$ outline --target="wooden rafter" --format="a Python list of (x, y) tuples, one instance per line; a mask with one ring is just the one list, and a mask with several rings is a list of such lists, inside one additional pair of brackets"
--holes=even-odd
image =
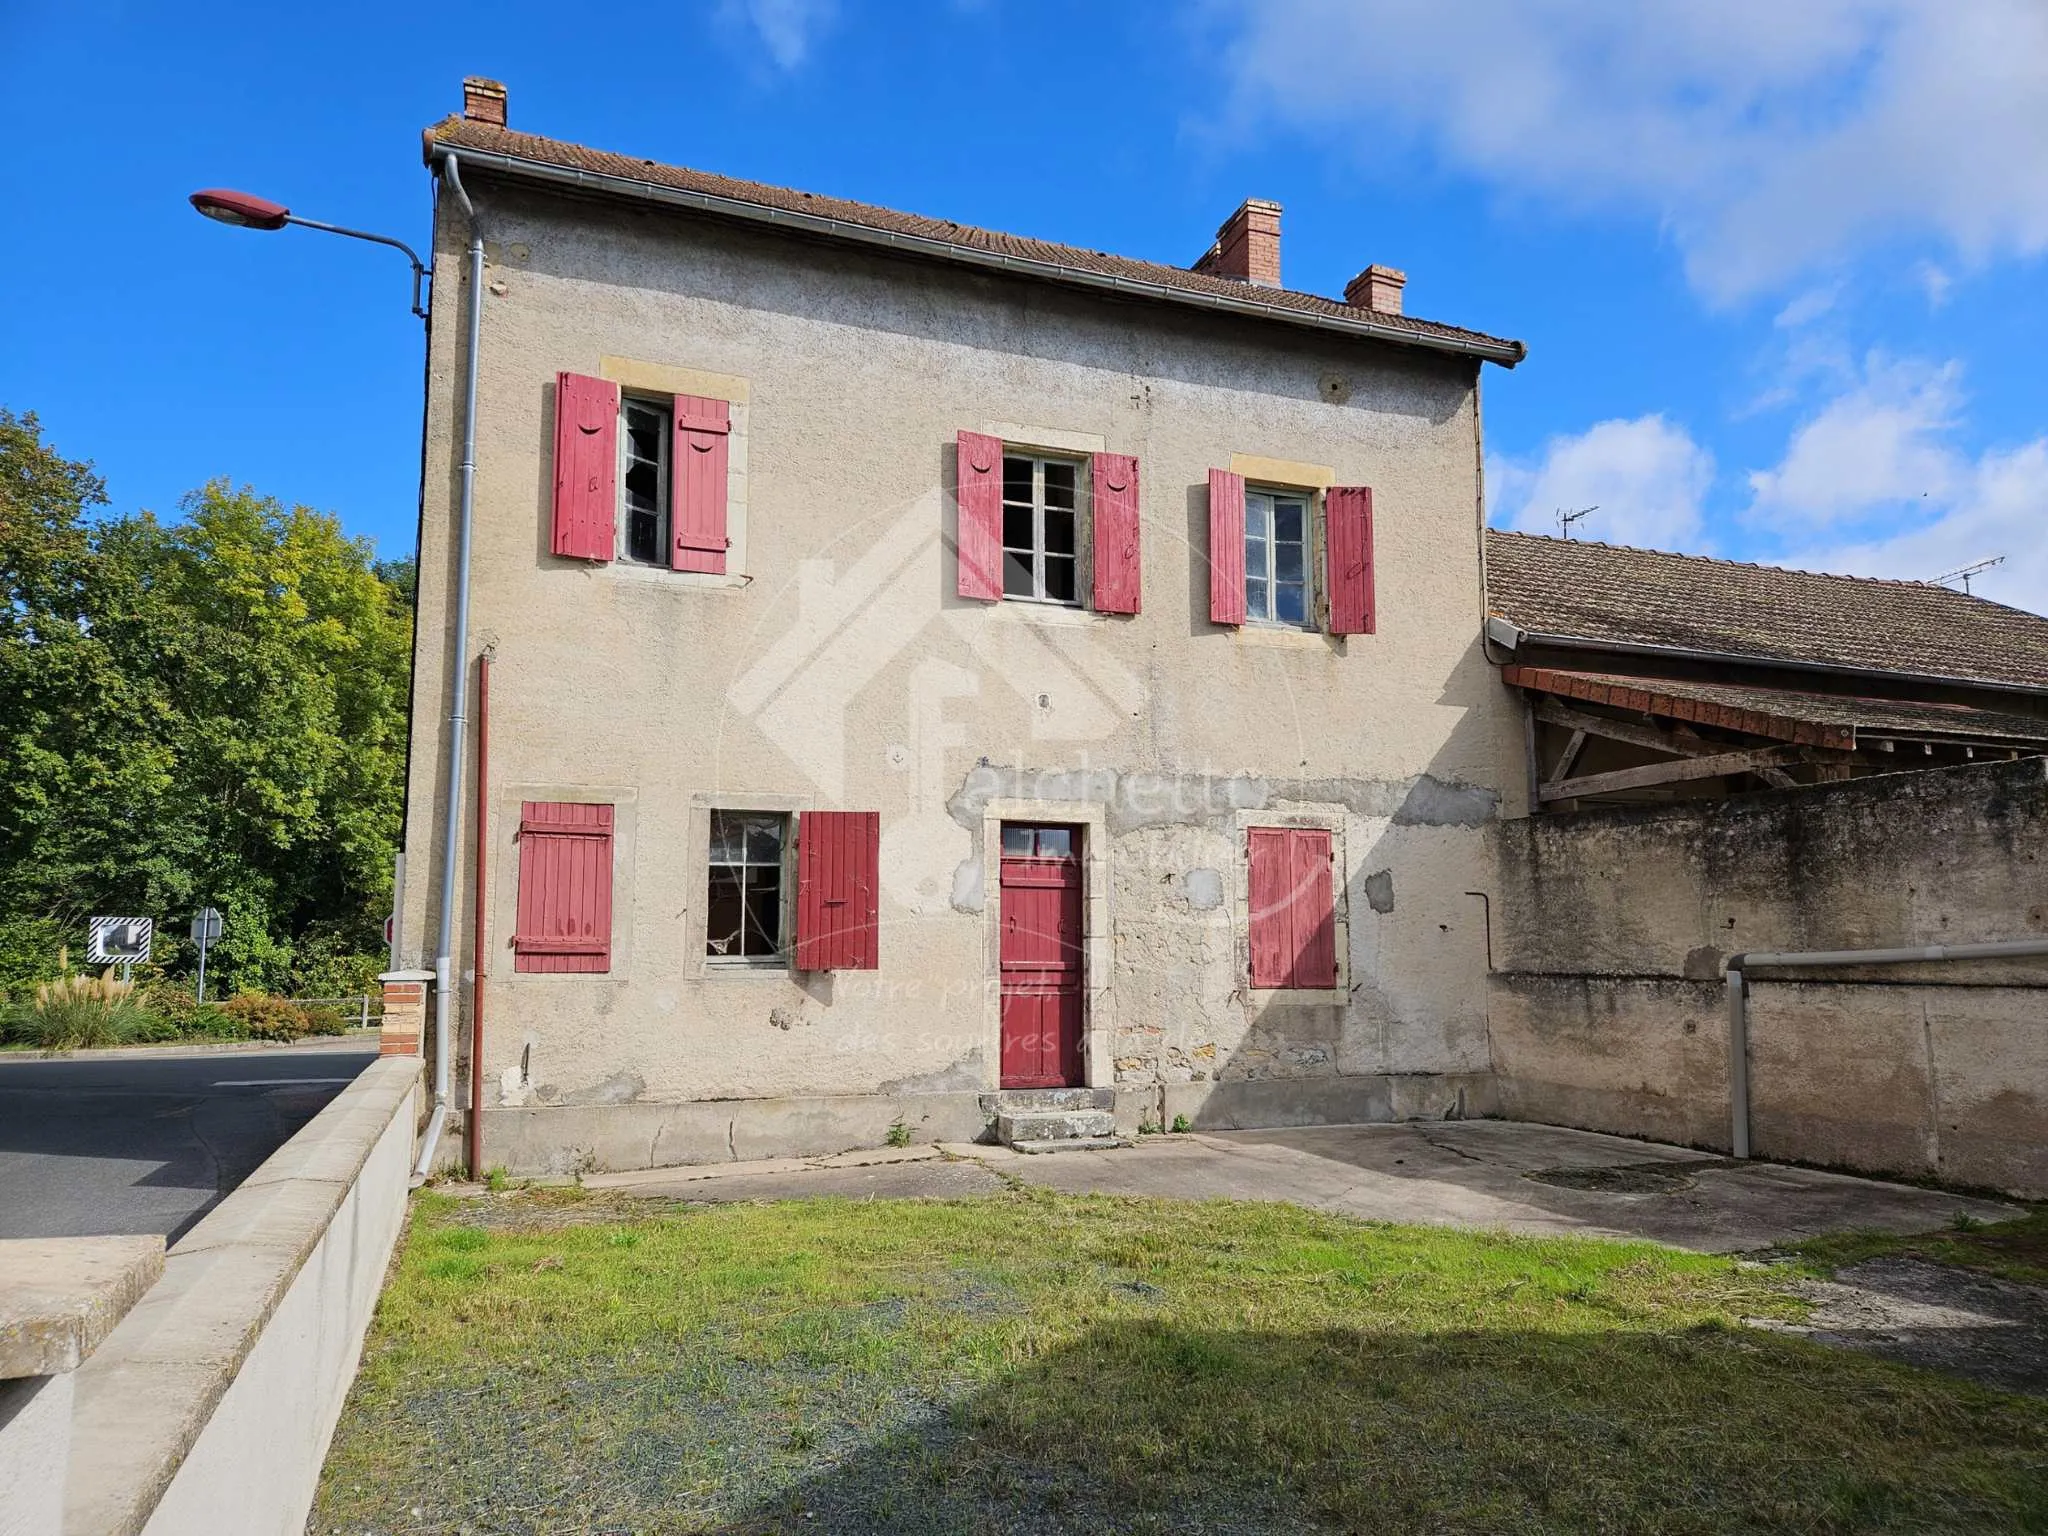
[(1688, 758), (1568, 779), (1543, 785), (1539, 790), (1539, 799), (1545, 803), (1664, 784), (1775, 768), (1800, 759), (1801, 749), (1791, 746), (1773, 746)]
[[(1682, 735), (1573, 709), (1548, 696), (1537, 696), (1534, 705), (1535, 718), (1582, 735), (1594, 735), (1681, 757), (1703, 757), (1726, 752), (1726, 744), (1709, 742), (1689, 733)], [(1793, 787), (1796, 781), (1777, 768), (1764, 767), (1754, 771), (1775, 787)], [(1561, 779), (1570, 762), (1564, 759), (1552, 779)]]

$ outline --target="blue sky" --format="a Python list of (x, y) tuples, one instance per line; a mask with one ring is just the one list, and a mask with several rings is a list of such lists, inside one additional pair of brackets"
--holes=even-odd
[(242, 186), (316, 217), (426, 242), (430, 207), (418, 130), (458, 106), (464, 73), (506, 80), (513, 126), (632, 153), (1185, 265), (1245, 195), (1282, 201), (1287, 284), (1332, 295), (1373, 260), (1406, 269), (1410, 312), (1526, 339), (1530, 360), (1486, 377), (1493, 521), (1548, 531), (1558, 507), (1595, 506), (1583, 536), (1917, 579), (2004, 553), (1973, 590), (2048, 612), (2048, 8), (2029, 0), (1681, 0), (1618, 6), (1579, 0), (1207, 0), (1180, 6), (1046, 0), (715, 0), (630, 14), (506, 2), (489, 9), (0, 1), (0, 196), (11, 213), (0, 249), (0, 404), (39, 413), (58, 448), (97, 461), (118, 507), (160, 509), (215, 474), (334, 512), (390, 555), (410, 548), (416, 496), (421, 339), (396, 254), (302, 231), (249, 235), (201, 221), (183, 201), (198, 186)]

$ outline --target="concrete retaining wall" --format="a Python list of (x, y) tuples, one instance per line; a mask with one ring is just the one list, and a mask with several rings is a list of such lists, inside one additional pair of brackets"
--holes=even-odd
[[(1725, 1150), (1729, 1135), (1725, 998), (1719, 975), (1730, 952), (1961, 943), (2048, 933), (2048, 775), (2036, 760), (1893, 776), (1682, 808), (1618, 808), (1504, 823), (1489, 1031), (1503, 1114)], [(2048, 1194), (2048, 960), (2009, 961), (1753, 975), (1750, 1008), (1753, 1145), (1758, 1155), (1941, 1178), (2035, 1195)]]
[(381, 1058), (170, 1250), (162, 1277), (77, 1374), (73, 1450), (66, 1496), (66, 1536), (241, 1536), (281, 1536), (302, 1531), (332, 1432), (357, 1365), (362, 1342), (404, 1215), (421, 1088), (418, 1059)]

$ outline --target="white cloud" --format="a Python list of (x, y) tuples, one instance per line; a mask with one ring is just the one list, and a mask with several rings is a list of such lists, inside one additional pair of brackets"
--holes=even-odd
[(1669, 549), (1697, 546), (1702, 530), (1701, 504), (1715, 476), (1712, 457), (1683, 428), (1656, 414), (1635, 419), (1602, 421), (1580, 435), (1553, 437), (1534, 462), (1499, 456), (1487, 465), (1489, 516), (1494, 524), (1531, 532), (1557, 534), (1558, 512), (1597, 508), (1572, 526), (1575, 537)]
[(1787, 519), (1823, 525), (1848, 520), (1889, 505), (1926, 501), (1938, 506), (1952, 501), (1966, 467), (1943, 438), (1956, 425), (1961, 367), (1953, 362), (1939, 367), (1872, 356), (1862, 382), (1836, 398), (1795, 431), (1783, 460), (1775, 469), (1751, 473), (1752, 517), (1782, 527)]
[(1721, 301), (1768, 289), (1886, 238), (1937, 239), (1965, 266), (2048, 247), (2048, 6), (2036, 0), (1440, 0), (1214, 0), (1230, 31), (1224, 67), (1236, 85), (1238, 110), (1341, 136), (1371, 162), (1405, 140), (1509, 191), (1649, 212), (1676, 237), (1698, 290)]
[(1989, 452), (1973, 463), (1960, 463), (1955, 500), (1928, 520), (1881, 535), (1795, 549), (1783, 564), (1850, 574), (1926, 580), (1997, 555), (2005, 555), (2004, 563), (1971, 579), (1971, 593), (2013, 606), (2048, 614), (2048, 460), (2048, 438), (2038, 438), (2015, 450)]
[(834, 20), (837, 10), (837, 0), (721, 0), (721, 21), (752, 33), (777, 67), (784, 71), (793, 71), (804, 63), (817, 36)]

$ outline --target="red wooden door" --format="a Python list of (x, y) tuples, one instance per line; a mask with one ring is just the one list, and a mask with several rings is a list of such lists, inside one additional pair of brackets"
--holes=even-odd
[(1083, 1011), (1082, 893), (1077, 828), (1004, 826), (1000, 878), (1001, 1086), (1007, 1089), (1082, 1085), (1081, 1047)]

